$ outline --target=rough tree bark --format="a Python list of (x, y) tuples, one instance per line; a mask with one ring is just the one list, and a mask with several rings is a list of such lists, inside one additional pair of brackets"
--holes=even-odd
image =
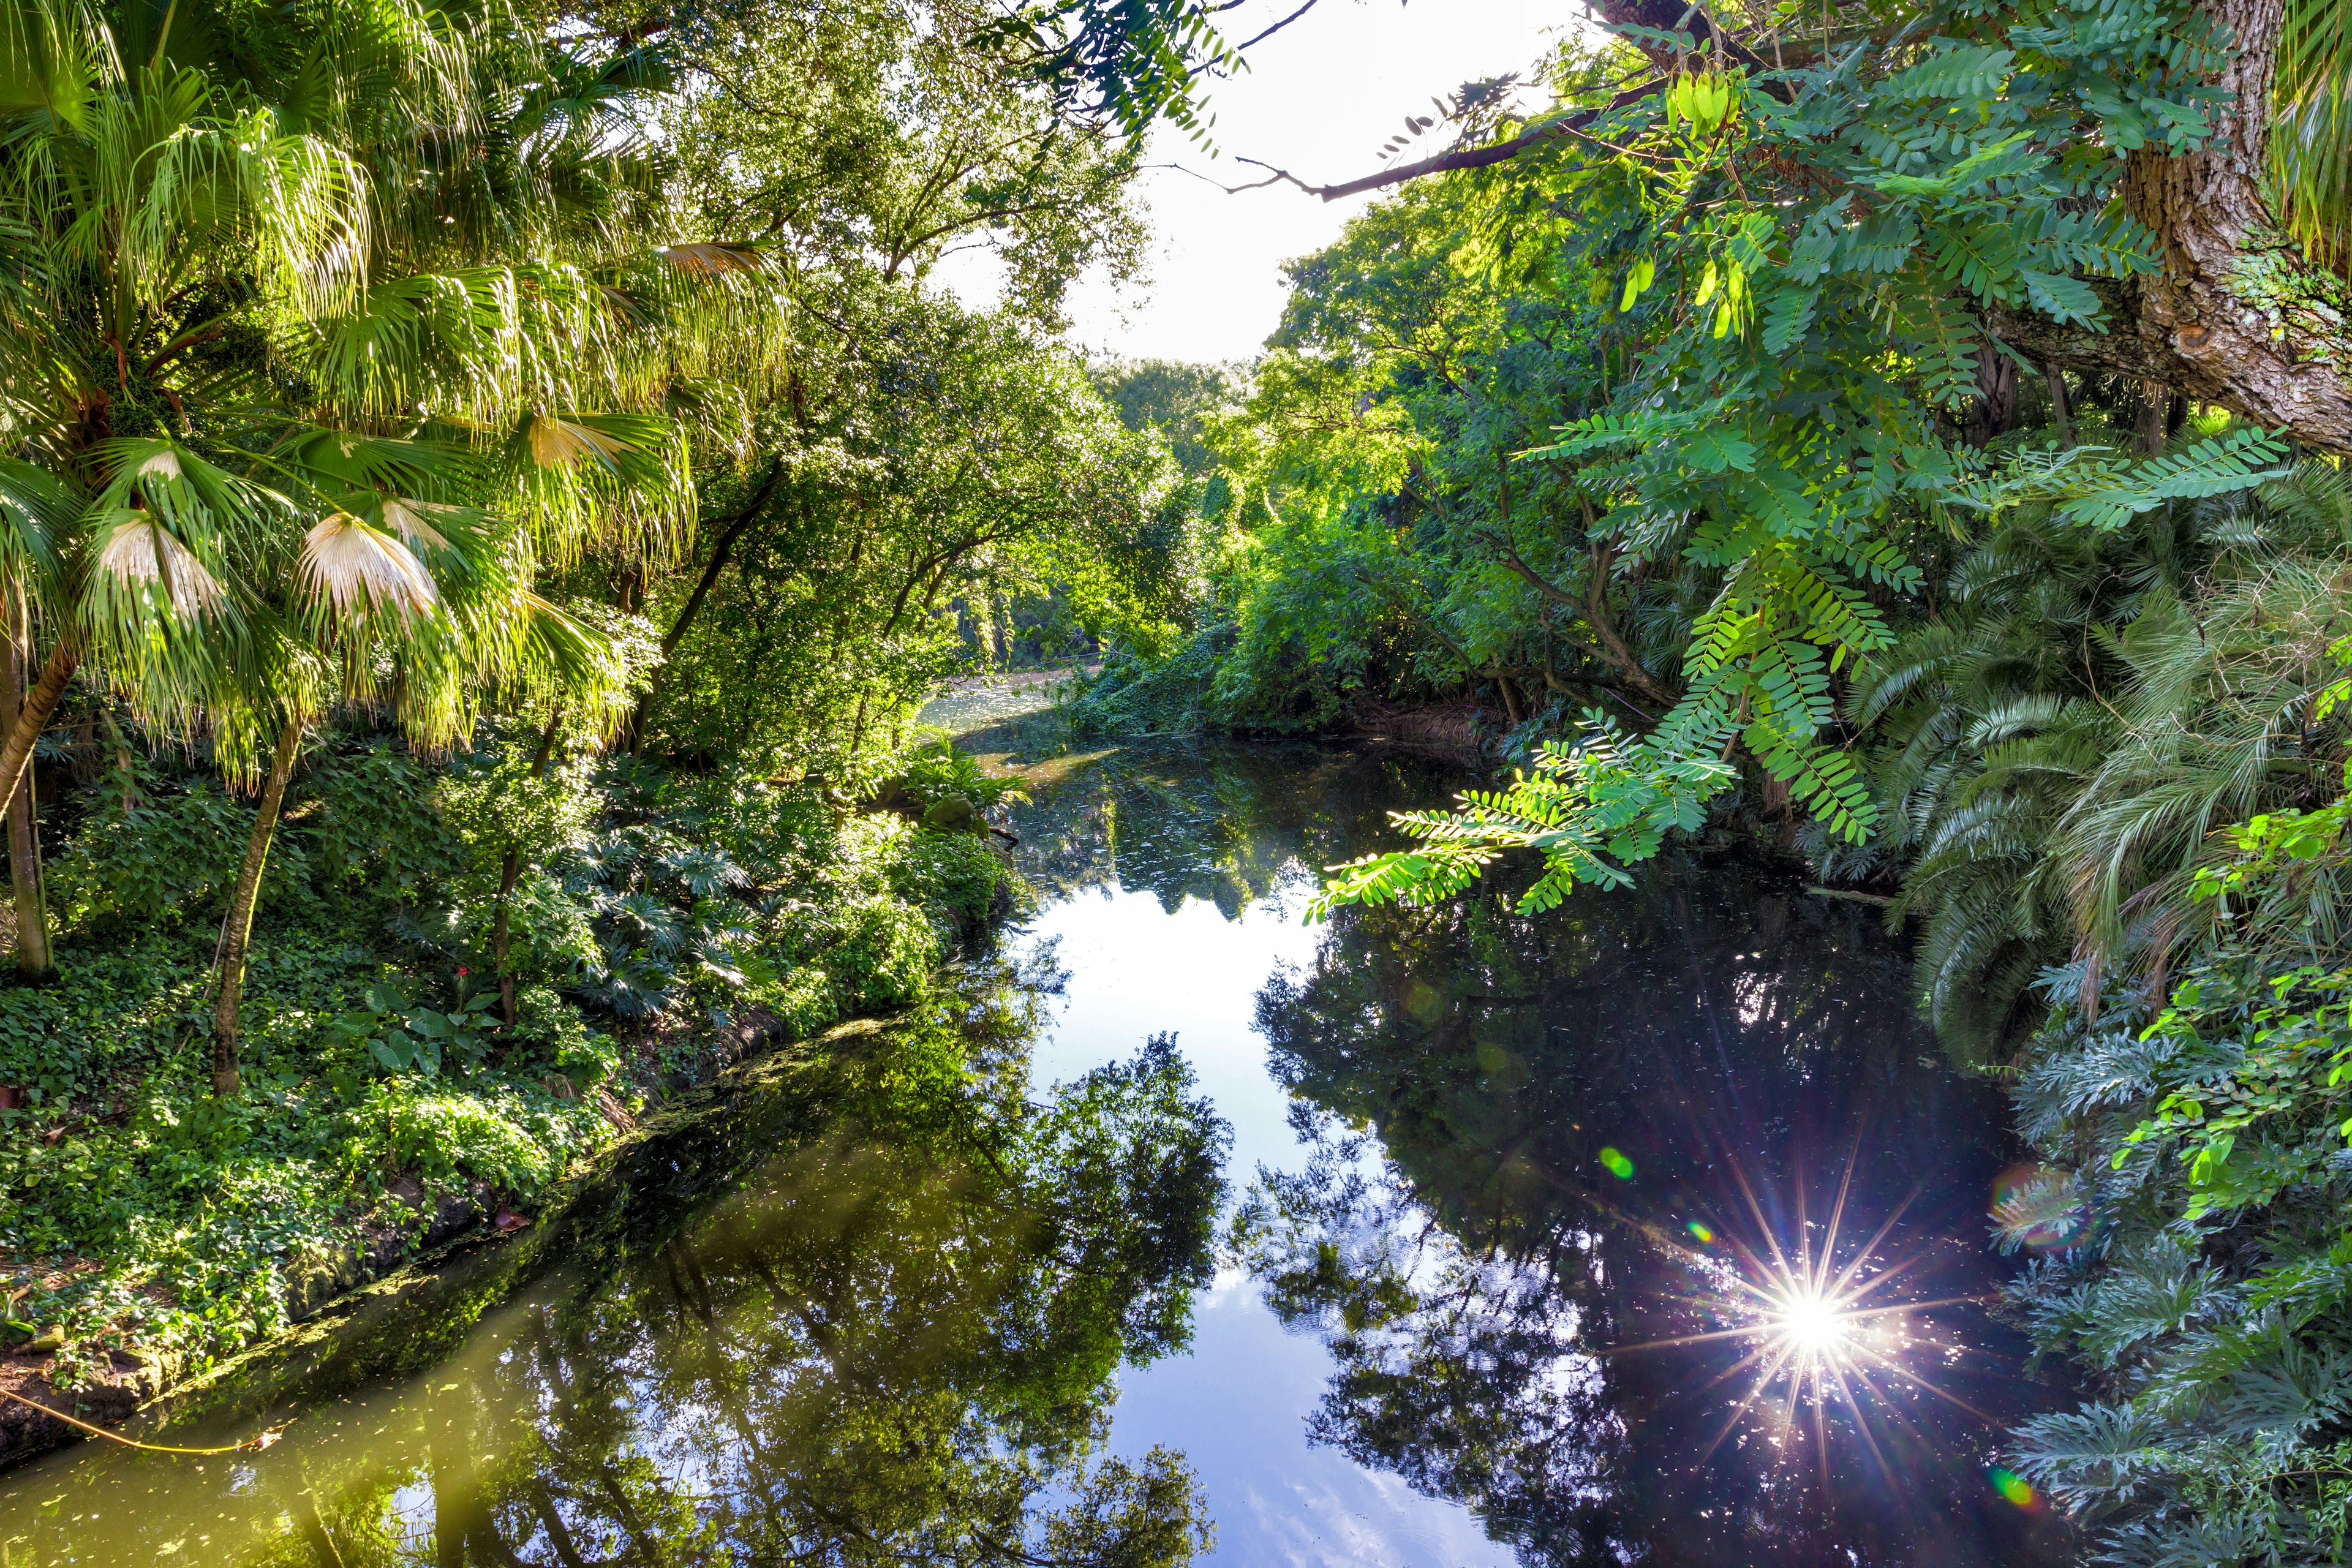
[(2019, 380), (2016, 362), (1996, 349), (1989, 347), (1978, 352), (1978, 397), (1964, 424), (1963, 437), (1971, 446), (1981, 447), (2006, 432), (2015, 424)]
[(214, 1053), (214, 1088), (216, 1098), (236, 1096), (239, 1086), (239, 1016), (245, 965), (257, 892), (286, 787), (299, 752), (304, 723), (289, 717), (278, 741), (247, 853), (224, 924)]
[(2215, 132), (2204, 150), (2177, 158), (2143, 149), (2128, 158), (2123, 199), (2163, 244), (2162, 274), (2132, 284), (2098, 284), (2111, 330), (2098, 334), (2023, 313), (2006, 314), (1993, 324), (1999, 335), (2029, 354), (2074, 369), (2123, 374), (2164, 384), (2175, 394), (2210, 402), (2324, 452), (2352, 455), (2352, 288), (2304, 256), (2280, 231), (2262, 190), (2271, 116), (2271, 89), (2284, 16), (2284, 0), (2200, 0), (2199, 8), (2234, 39), (2237, 47), (2219, 80), (2229, 95), (2217, 112)]

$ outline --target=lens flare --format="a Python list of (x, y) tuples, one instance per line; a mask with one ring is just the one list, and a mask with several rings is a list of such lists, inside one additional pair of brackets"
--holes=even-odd
[[(1711, 1342), (1745, 1342), (1741, 1354), (1704, 1386), (1734, 1385), (1729, 1410), (1701, 1458), (1713, 1452), (1745, 1418), (1761, 1418), (1774, 1445), (1783, 1443), (1806, 1415), (1827, 1477), (1827, 1419), (1832, 1412), (1888, 1474), (1894, 1464), (1879, 1438), (1898, 1427), (1911, 1430), (1895, 1452), (1916, 1447), (1916, 1426), (1895, 1394), (1897, 1386), (1936, 1396), (1983, 1422), (1992, 1419), (1937, 1382), (1958, 1351), (1937, 1328), (1937, 1310), (1981, 1301), (1974, 1296), (1926, 1297), (1915, 1286), (1932, 1252), (1921, 1246), (1890, 1247), (1910, 1202), (1895, 1206), (1859, 1247), (1850, 1239), (1848, 1203), (1855, 1172), (1852, 1154), (1825, 1225), (1807, 1218), (1801, 1184), (1768, 1205), (1733, 1161), (1728, 1169), (1745, 1201), (1748, 1224), (1716, 1226), (1693, 1219), (1683, 1226), (1696, 1246), (1675, 1234), (1652, 1230), (1653, 1240), (1679, 1249), (1693, 1274), (1694, 1300), (1720, 1327), (1607, 1349), (1612, 1356)], [(2032, 1489), (2012, 1476), (2001, 1494), (2025, 1507)]]
[(2021, 1508), (2032, 1508), (2038, 1498), (2030, 1484), (2011, 1471), (2000, 1467), (1992, 1467), (1987, 1474), (1996, 1490), (2008, 1501)]
[(2084, 1246), (2095, 1239), (2096, 1228), (2094, 1210), (2086, 1191), (2073, 1173), (2036, 1163), (2011, 1167), (2000, 1175), (1995, 1187), (1991, 1215), (2002, 1236), (2010, 1242), (2037, 1250), (2057, 1250)]
[(1598, 1160), (1610, 1173), (1620, 1180), (1631, 1180), (1635, 1173), (1634, 1163), (1614, 1147), (1604, 1147), (1599, 1152)]
[(1774, 1315), (1776, 1331), (1796, 1351), (1806, 1355), (1823, 1356), (1832, 1352), (1844, 1341), (1851, 1326), (1845, 1308), (1836, 1300), (1812, 1291), (1800, 1291), (1782, 1298), (1776, 1305)]

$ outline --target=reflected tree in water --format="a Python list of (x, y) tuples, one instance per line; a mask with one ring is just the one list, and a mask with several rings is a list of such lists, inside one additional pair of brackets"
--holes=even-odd
[(834, 1075), (825, 1125), (685, 1229), (655, 1239), (615, 1278), (541, 1292), (400, 1403), (341, 1474), (260, 1463), (256, 1484), (286, 1510), (279, 1542), (250, 1561), (400, 1565), (945, 1564), (983, 1568), (1149, 1568), (1188, 1562), (1211, 1538), (1197, 1486), (1181, 1456), (1157, 1449), (1136, 1462), (1101, 1455), (1118, 1366), (1149, 1363), (1189, 1342), (1192, 1296), (1211, 1279), (1226, 1135), (1167, 1037), (1033, 1105), (1017, 1050), (971, 1072), (961, 1033), (903, 1032), (866, 1059), (809, 1068)]
[[(1227, 920), (1238, 919), (1250, 905), (1286, 888), (1307, 889), (1319, 867), (1361, 853), (1388, 831), (1387, 812), (1400, 800), (1444, 797), (1469, 781), (1457, 763), (1399, 748), (1354, 749), (1301, 743), (1171, 743), (1129, 747), (1067, 768), (1041, 761), (1031, 803), (1013, 814), (1022, 844), (1014, 858), (1023, 873), (1051, 898), (1112, 887), (1151, 893), (1171, 913), (1189, 898), (1213, 903)], [(1033, 722), (971, 735), (961, 742), (975, 752), (1019, 760), (1054, 731)]]
[[(1900, 1378), (1853, 1413), (1775, 1386), (1741, 1413), (1756, 1367), (1734, 1371), (1751, 1344), (1727, 1336), (1758, 1318), (1726, 1285), (1739, 1267), (1733, 1242), (1813, 1250), (1826, 1240), (1827, 1200), (1850, 1167), (1862, 1238), (1910, 1199), (1866, 1274), (1908, 1258), (1886, 1300), (1982, 1294), (1991, 1282), (1982, 1212), (2000, 1160), (1990, 1096), (1943, 1069), (1906, 1005), (1900, 950), (1856, 910), (1808, 898), (1766, 871), (1693, 860), (1659, 868), (1635, 889), (1522, 920), (1500, 889), (1428, 910), (1343, 911), (1307, 972), (1277, 975), (1260, 994), (1259, 1024), (1319, 1157), (1303, 1173), (1264, 1173), (1235, 1227), (1237, 1243), (1285, 1320), (1321, 1330), (1339, 1364), (1313, 1425), (1316, 1436), (1432, 1494), (1465, 1500), (1528, 1563), (2033, 1563), (2043, 1524), (2000, 1502), (1983, 1479), (1990, 1424)], [(2016, 1352), (1970, 1308), (1906, 1315), (1905, 1362), (1947, 1394), (1996, 1415), (2031, 1394), (2012, 1380)], [(1937, 1191), (1914, 1192), (1915, 1172), (1942, 1172)]]

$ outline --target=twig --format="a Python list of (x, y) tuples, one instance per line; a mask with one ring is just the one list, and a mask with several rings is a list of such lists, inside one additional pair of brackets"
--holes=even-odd
[[(1650, 96), (1664, 79), (1658, 76), (1620, 91), (1604, 106), (1538, 122), (1512, 138), (1477, 147), (1462, 148), (1339, 184), (1315, 186), (1286, 170), (1258, 160), (1239, 157), (1235, 161), (1270, 171), (1268, 179), (1240, 186), (1225, 187), (1230, 195), (1286, 182), (1327, 202), (1434, 174), (1475, 169), (1507, 162), (1543, 142), (1561, 134), (1583, 135), (1581, 127)], [(1599, 139), (1586, 136), (1582, 138), (1625, 155), (1639, 156)]]
[(1851, 889), (1837, 889), (1816, 885), (1808, 885), (1801, 890), (1811, 895), (1832, 899), (1857, 901), (1882, 907), (1892, 907), (1897, 900), (1892, 897)]
[(0, 1397), (7, 1398), (101, 1438), (141, 1451), (194, 1457), (212, 1457), (249, 1449), (267, 1449), (283, 1435), (283, 1426), (268, 1429), (256, 1436), (228, 1446), (211, 1447), (184, 1447), (148, 1444), (131, 1439), (7, 1390), (0, 1389)]

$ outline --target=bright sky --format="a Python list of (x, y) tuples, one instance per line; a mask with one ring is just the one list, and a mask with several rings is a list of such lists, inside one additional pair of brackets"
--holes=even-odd
[[(1528, 68), (1546, 50), (1550, 29), (1585, 24), (1583, 7), (1567, 0), (1322, 0), (1307, 16), (1249, 52), (1250, 70), (1211, 88), (1216, 159), (1162, 127), (1151, 160), (1183, 165), (1149, 169), (1142, 184), (1156, 236), (1150, 283), (1122, 298), (1100, 281), (1086, 286), (1072, 303), (1077, 342), (1118, 357), (1219, 361), (1251, 358), (1277, 323), (1285, 298), (1280, 265), (1326, 246), (1372, 198), (1367, 195), (1328, 204), (1286, 185), (1230, 195), (1184, 171), (1197, 171), (1229, 187), (1265, 174), (1234, 160), (1247, 156), (1286, 168), (1310, 184), (1339, 183), (1379, 169), (1381, 148), (1411, 112), (1429, 113), (1431, 98), (1444, 99), (1465, 81)], [(1295, 8), (1297, 0), (1254, 0), (1218, 20), (1228, 39), (1244, 40)]]
[[(1082, 285), (1072, 301), (1076, 342), (1091, 351), (1126, 359), (1160, 358), (1201, 362), (1251, 358), (1277, 323), (1284, 301), (1281, 265), (1328, 244), (1370, 196), (1328, 204), (1286, 185), (1227, 195), (1221, 189), (1264, 176), (1234, 159), (1248, 156), (1288, 169), (1311, 184), (1337, 183), (1378, 170), (1381, 146), (1411, 112), (1423, 113), (1465, 81), (1528, 68), (1545, 51), (1553, 28), (1589, 26), (1582, 6), (1568, 0), (1322, 0), (1307, 16), (1249, 52), (1250, 70), (1211, 87), (1217, 158), (1210, 158), (1179, 134), (1156, 133), (1152, 161), (1183, 165), (1148, 169), (1141, 183), (1156, 235), (1149, 283), (1119, 293), (1098, 279)], [(1243, 41), (1296, 7), (1297, 0), (1252, 0), (1218, 19), (1228, 39)], [(1439, 127), (1423, 137), (1432, 153), (1444, 146)], [(966, 281), (951, 265), (948, 277), (961, 293)]]

